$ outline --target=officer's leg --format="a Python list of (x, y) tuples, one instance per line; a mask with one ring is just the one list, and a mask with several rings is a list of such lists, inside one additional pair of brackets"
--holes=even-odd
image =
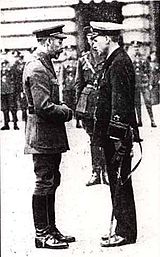
[(92, 174), (91, 178), (86, 184), (86, 186), (89, 186), (99, 184), (101, 183), (101, 176), (100, 178), (101, 172), (101, 168), (96, 161), (97, 158), (98, 160), (98, 156), (97, 156), (99, 151), (99, 147), (91, 145), (91, 151), (92, 167)]
[(61, 159), (61, 154), (55, 154), (55, 161), (56, 162), (52, 163), (52, 170), (54, 170), (53, 185), (53, 189), (50, 190), (47, 198), (48, 200), (47, 206), (48, 208), (48, 215), (49, 231), (56, 239), (63, 242), (70, 243), (75, 241), (75, 237), (71, 236), (65, 236), (57, 229), (56, 225), (55, 208), (55, 195), (57, 187), (60, 185), (60, 176), (59, 167)]
[(14, 124), (14, 128), (15, 130), (19, 130), (19, 127), (17, 125), (18, 118), (17, 115), (17, 99), (15, 95), (16, 94), (9, 94), (9, 105), (12, 115)]
[(92, 168), (92, 176), (91, 178), (86, 185), (87, 186), (95, 185), (96, 184), (100, 184), (101, 182), (101, 173), (102, 175), (103, 183), (108, 184), (107, 179), (108, 181), (105, 166), (105, 161), (103, 157), (104, 157), (103, 155), (102, 148), (98, 146), (92, 144), (93, 142), (91, 144), (91, 150)]
[[(39, 154), (33, 154), (34, 170), (36, 175), (36, 179), (35, 188), (32, 200), (33, 216), (36, 233), (35, 243), (36, 247), (41, 248), (51, 248), (55, 249), (62, 248), (67, 248), (68, 244), (60, 241), (58, 240), (50, 234), (50, 227), (48, 213), (49, 213), (48, 208), (48, 196), (49, 194), (53, 196), (53, 205), (54, 203), (55, 191), (58, 185), (54, 182), (59, 180), (58, 184), (60, 181), (60, 176), (58, 173), (59, 177), (57, 179), (56, 175), (57, 175), (54, 168), (55, 168), (56, 156), (53, 154), (49, 155)], [(55, 218), (55, 214), (53, 209), (53, 221)], [(59, 162), (61, 157), (62, 156), (59, 156)]]
[[(110, 185), (110, 187), (112, 203), (114, 210), (114, 214), (117, 221), (116, 230), (115, 228), (115, 233), (120, 236), (127, 239), (130, 242), (134, 242), (136, 241), (137, 233), (137, 227), (136, 216), (135, 205), (131, 180), (131, 178), (126, 182), (124, 186), (120, 186), (116, 192), (115, 191), (117, 183), (117, 179), (118, 165), (117, 163), (111, 164), (111, 160), (115, 152), (115, 147), (113, 141), (108, 141), (104, 150), (105, 152), (105, 156), (107, 165), (108, 177)], [(126, 176), (131, 170), (131, 160), (130, 153), (128, 153), (123, 162), (123, 165), (121, 173), (126, 177)]]
[[(117, 234), (121, 235), (123, 237), (127, 238), (127, 240), (131, 242), (135, 242), (137, 237), (137, 228), (136, 213), (134, 197), (132, 183), (131, 178), (129, 178), (126, 183), (122, 186), (121, 186), (116, 198), (116, 202), (117, 208), (116, 206), (115, 216), (117, 220), (116, 233)], [(129, 155), (124, 157), (124, 161), (122, 167), (122, 178), (125, 173), (127, 175), (131, 170), (131, 160), (130, 153), (127, 154)]]
[(102, 164), (99, 159), (100, 155), (101, 155), (101, 151), (99, 147), (94, 145), (94, 143), (92, 139), (93, 135), (94, 120), (93, 119), (89, 119), (85, 118), (86, 119), (82, 119), (82, 124), (83, 126), (90, 138), (90, 149), (91, 155), (92, 169), (92, 173), (91, 178), (86, 184), (86, 186), (89, 186), (99, 184), (101, 183), (101, 179), (100, 176), (102, 169)]
[(149, 89), (147, 87), (143, 89), (143, 94), (144, 100), (146, 107), (148, 113), (151, 121), (151, 126), (153, 127), (157, 127), (154, 120), (152, 108), (151, 97)]
[(10, 118), (9, 120), (9, 115), (8, 100), (7, 95), (2, 95), (1, 100), (1, 104), (3, 112), (4, 120), (4, 126), (0, 129), (3, 130), (8, 130), (10, 129), (9, 124)]
[(56, 226), (55, 217), (55, 195), (57, 187), (60, 185), (60, 179), (61, 175), (59, 171), (59, 167), (61, 160), (61, 154), (54, 154), (54, 157), (55, 161), (53, 162), (52, 163), (51, 169), (54, 170), (54, 174), (52, 182), (53, 182), (53, 187), (48, 193), (48, 219), (50, 228), (52, 229)]
[(43, 234), (43, 230), (44, 232), (48, 231), (49, 227), (48, 220), (47, 200), (48, 194), (48, 189), (50, 192), (50, 188), (52, 188), (52, 183), (51, 179), (52, 179), (51, 175), (50, 162), (50, 158), (49, 160), (50, 155), (38, 154), (33, 154), (34, 170), (34, 171), (36, 175), (35, 188), (33, 196), (33, 215), (36, 232), (36, 235)]

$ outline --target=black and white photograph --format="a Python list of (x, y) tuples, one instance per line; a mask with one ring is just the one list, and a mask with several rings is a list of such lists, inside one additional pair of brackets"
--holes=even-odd
[(0, 36), (0, 48), (1, 78), (0, 87), (1, 99), (0, 103), (1, 205), (1, 257), (8, 257), (125, 257), (160, 256), (160, 200), (160, 34), (160, 0), (11, 0), (0, 0), (1, 15)]

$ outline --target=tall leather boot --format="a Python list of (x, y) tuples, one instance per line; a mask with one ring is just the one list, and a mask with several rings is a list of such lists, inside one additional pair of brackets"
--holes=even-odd
[(49, 229), (48, 219), (48, 215), (47, 200), (48, 202), (47, 196), (41, 195), (33, 195), (32, 202), (33, 214), (35, 229), (36, 229), (35, 246), (38, 248), (42, 248), (59, 249), (63, 249), (68, 248), (68, 244), (60, 241), (56, 239), (53, 235), (50, 234)]
[(36, 235), (39, 236), (41, 236), (47, 233), (49, 228), (48, 223), (47, 203), (47, 199), (45, 195), (36, 195), (34, 194), (32, 198), (32, 205), (33, 215), (34, 223), (36, 231)]
[(11, 110), (11, 111), (13, 118), (14, 126), (14, 130), (19, 130), (19, 127), (17, 125), (18, 118), (17, 117), (17, 110)]
[(3, 130), (9, 130), (10, 129), (9, 124), (9, 119), (10, 121), (9, 116), (9, 112), (10, 111), (7, 110), (3, 111), (4, 119), (4, 126), (0, 129)]
[(54, 238), (55, 238), (60, 241), (63, 242), (68, 243), (75, 242), (75, 237), (71, 236), (66, 236), (65, 234), (65, 236), (60, 232), (56, 226), (55, 219), (55, 193), (53, 194), (49, 194), (48, 197), (48, 216), (49, 226), (49, 230), (50, 234), (54, 236)]

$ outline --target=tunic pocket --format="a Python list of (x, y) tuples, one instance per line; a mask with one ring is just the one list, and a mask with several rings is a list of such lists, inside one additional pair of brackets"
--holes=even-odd
[(43, 123), (43, 122), (41, 123), (37, 123), (36, 129), (37, 133), (36, 132), (37, 136), (37, 146), (41, 148), (52, 148), (57, 144), (56, 140), (55, 129), (57, 128), (53, 128), (53, 125), (48, 123)]
[(43, 123), (37, 123), (37, 129), (36, 127), (37, 133), (37, 139), (36, 148), (42, 151), (62, 152), (66, 151), (68, 148), (68, 143), (65, 128), (64, 126), (60, 127), (59, 126), (55, 127), (54, 127), (52, 123), (45, 123), (41, 122)]

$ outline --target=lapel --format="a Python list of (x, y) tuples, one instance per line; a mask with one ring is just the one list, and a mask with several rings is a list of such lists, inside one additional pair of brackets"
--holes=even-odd
[(56, 79), (56, 74), (54, 69), (53, 66), (53, 65), (50, 59), (47, 54), (43, 52), (38, 52), (40, 53), (37, 53), (38, 58), (45, 67), (49, 70), (50, 70), (50, 71), (54, 76)]

